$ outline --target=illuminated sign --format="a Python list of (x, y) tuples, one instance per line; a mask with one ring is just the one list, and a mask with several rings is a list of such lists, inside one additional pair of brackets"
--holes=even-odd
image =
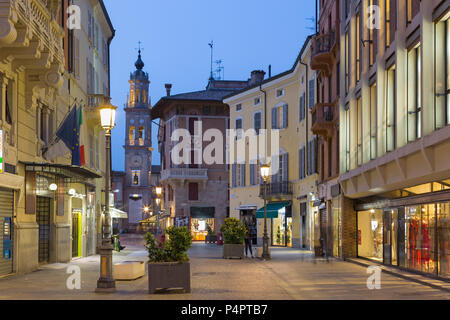
[(0, 130), (0, 173), (3, 173), (4, 171), (4, 167), (3, 154), (4, 156), (3, 147), (3, 130)]

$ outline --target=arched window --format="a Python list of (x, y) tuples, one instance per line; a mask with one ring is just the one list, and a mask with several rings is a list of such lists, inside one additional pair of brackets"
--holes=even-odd
[(139, 133), (138, 140), (139, 146), (144, 146), (145, 142), (145, 129), (142, 125), (142, 127), (139, 127), (139, 128), (138, 135)]
[(134, 126), (130, 126), (129, 131), (129, 144), (130, 146), (134, 146), (135, 144), (135, 128)]

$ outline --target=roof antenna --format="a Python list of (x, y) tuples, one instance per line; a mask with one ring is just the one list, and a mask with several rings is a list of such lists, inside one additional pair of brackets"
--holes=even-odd
[(211, 50), (211, 66), (210, 77), (209, 81), (214, 80), (213, 73), (213, 52), (214, 44), (212, 40), (211, 43), (207, 44), (210, 46)]

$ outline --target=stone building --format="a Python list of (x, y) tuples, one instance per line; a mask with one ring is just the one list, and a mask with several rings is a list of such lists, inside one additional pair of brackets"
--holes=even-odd
[(124, 192), (125, 210), (128, 214), (127, 226), (124, 228), (130, 231), (135, 230), (143, 218), (143, 208), (152, 204), (152, 190), (150, 186), (152, 155), (151, 125), (152, 123), (150, 114), (151, 110), (151, 102), (149, 96), (149, 74), (143, 71), (144, 65), (141, 56), (140, 49), (138, 59), (135, 64), (136, 69), (130, 76), (130, 89), (125, 110), (126, 116), (125, 166), (125, 181)]
[[(211, 79), (205, 90), (174, 95), (170, 95), (171, 85), (166, 85), (167, 96), (162, 98), (152, 109), (152, 119), (160, 119), (160, 126), (158, 139), (162, 160), (161, 182), (164, 188), (164, 204), (163, 211), (166, 217), (166, 226), (174, 224), (178, 226), (187, 225), (191, 230), (195, 240), (204, 240), (208, 226), (218, 231), (229, 213), (228, 199), (229, 173), (225, 160), (225, 147), (226, 131), (229, 126), (229, 109), (222, 101), (223, 97), (248, 85), (248, 81), (218, 81)], [(177, 128), (187, 130), (191, 136), (192, 142), (197, 139), (194, 147), (189, 151), (181, 155), (185, 160), (178, 164), (172, 160), (172, 151), (177, 143), (171, 141), (172, 135)], [(221, 160), (208, 165), (203, 158), (203, 150), (211, 143), (206, 141), (200, 141), (208, 129), (215, 129), (224, 143), (218, 143), (223, 155)]]

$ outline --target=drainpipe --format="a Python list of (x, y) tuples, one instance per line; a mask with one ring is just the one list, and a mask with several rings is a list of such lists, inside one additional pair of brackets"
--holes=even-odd
[(266, 161), (267, 159), (267, 148), (268, 150), (267, 141), (267, 92), (263, 90), (262, 89), (262, 83), (261, 83), (259, 88), (260, 92), (264, 93), (264, 125), (265, 123), (264, 129), (266, 130), (266, 134), (265, 136), (266, 140), (265, 149), (266, 147), (265, 154)]
[[(309, 134), (308, 130), (309, 120), (309, 112), (306, 111), (309, 110), (309, 74), (308, 65), (300, 61), (301, 65), (305, 66), (306, 70), (306, 84), (305, 105), (305, 111), (306, 127), (306, 131), (305, 129), (306, 135), (305, 153), (308, 157), (308, 152)], [(306, 174), (308, 174), (308, 169), (310, 169), (308, 165), (308, 164), (307, 160), (305, 163), (306, 167)]]

